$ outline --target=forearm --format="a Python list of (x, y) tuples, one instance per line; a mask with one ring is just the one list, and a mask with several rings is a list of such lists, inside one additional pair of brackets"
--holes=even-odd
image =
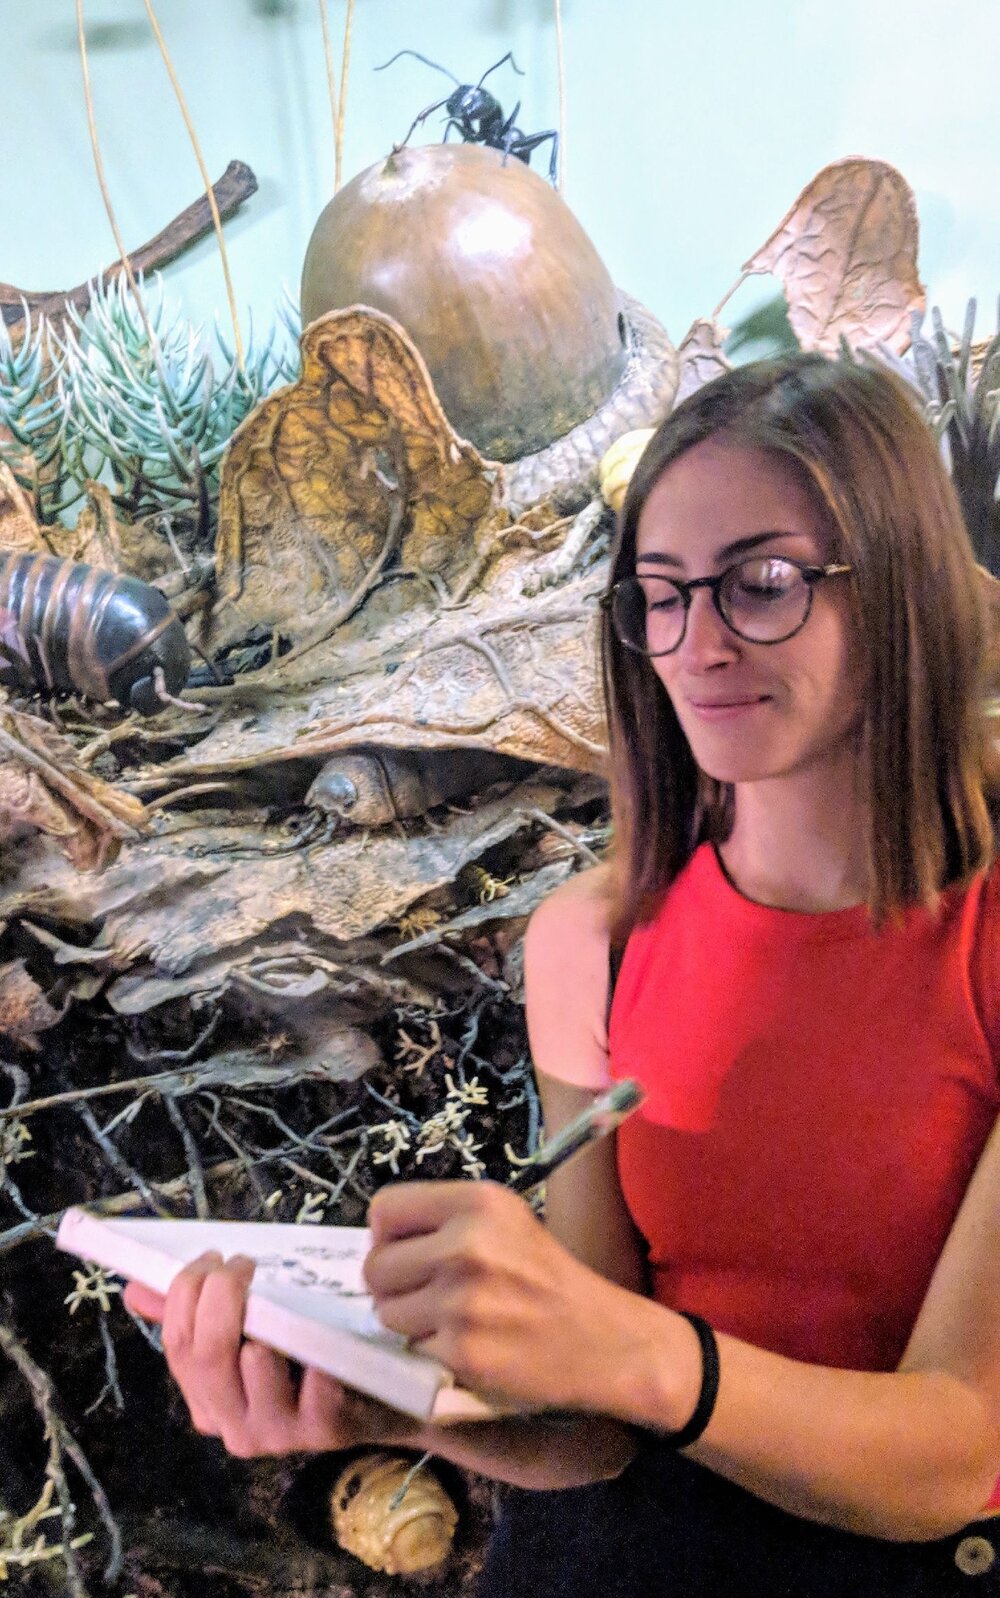
[(547, 1490), (579, 1486), (619, 1475), (635, 1454), (637, 1443), (633, 1429), (601, 1416), (582, 1415), (550, 1422), (538, 1416), (450, 1426), (426, 1426), (414, 1437), (407, 1437), (407, 1447), (418, 1447), (459, 1466), (504, 1483), (533, 1490)]
[[(783, 1509), (847, 1530), (898, 1540), (944, 1536), (978, 1514), (990, 1496), (1000, 1465), (1000, 1441), (995, 1414), (974, 1387), (940, 1371), (871, 1374), (807, 1365), (720, 1335), (721, 1382), (715, 1413), (702, 1439), (691, 1448), (689, 1456)], [(610, 1409), (623, 1419), (650, 1429), (676, 1430), (692, 1411), (701, 1367), (693, 1330), (679, 1317), (646, 1300), (639, 1314), (637, 1354)]]

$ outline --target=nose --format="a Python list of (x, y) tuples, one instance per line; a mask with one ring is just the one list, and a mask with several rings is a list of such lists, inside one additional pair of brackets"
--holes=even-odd
[(740, 640), (727, 626), (715, 605), (708, 588), (694, 590), (688, 610), (686, 630), (679, 651), (689, 664), (705, 669), (713, 665), (726, 663), (739, 656)]

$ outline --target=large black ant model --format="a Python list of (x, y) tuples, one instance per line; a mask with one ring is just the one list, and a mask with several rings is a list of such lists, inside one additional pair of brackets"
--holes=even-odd
[(444, 108), (447, 113), (444, 142), (453, 128), (457, 130), (463, 142), (479, 144), (501, 150), (505, 156), (512, 155), (529, 165), (531, 153), (547, 141), (551, 141), (549, 180), (556, 183), (558, 134), (554, 129), (527, 136), (515, 124), (521, 102), (517, 103), (507, 118), (499, 101), (483, 87), (486, 78), (508, 62), (519, 75), (523, 75), (509, 51), (483, 74), (476, 84), (463, 84), (445, 68), (413, 50), (402, 49), (376, 70), (383, 70), (405, 55), (411, 56), (451, 78), (456, 87), (453, 93), (425, 108), (414, 120), (408, 132), (397, 149), (405, 147), (417, 127), (436, 111)]

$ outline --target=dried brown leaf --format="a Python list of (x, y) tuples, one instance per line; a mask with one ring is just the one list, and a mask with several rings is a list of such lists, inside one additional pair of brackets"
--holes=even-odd
[(34, 514), (29, 497), (20, 486), (10, 468), (0, 459), (0, 548), (5, 553), (51, 553), (46, 544)]
[(772, 272), (784, 286), (792, 326), (803, 347), (835, 355), (842, 337), (852, 346), (884, 343), (900, 353), (909, 346), (911, 316), (925, 308), (925, 293), (917, 272), (918, 223), (913, 192), (899, 172), (887, 163), (853, 156), (825, 167), (805, 188), (771, 237), (742, 267), (746, 274)]
[(0, 711), (0, 838), (11, 839), (26, 828), (40, 830), (52, 836), (79, 871), (88, 871), (106, 864), (116, 852), (122, 840), (136, 840), (147, 827), (145, 808), (139, 800), (111, 786), (82, 767), (70, 742), (42, 719), (7, 709)]
[(402, 328), (388, 315), (358, 307), (325, 316), (307, 328), (302, 339), (303, 375), (298, 382), (265, 400), (236, 431), (223, 462), (216, 554), (221, 590), (235, 605), (235, 615), (216, 618), (216, 632), (228, 635), (252, 622), (279, 625), (294, 638), (316, 622), (318, 610), (344, 603), (361, 588), (399, 522), (401, 563), (449, 577), (471, 563), (478, 528), (492, 508), (497, 485), (475, 449), (457, 436), (444, 416), (423, 360)]
[(461, 609), (437, 611), (388, 672), (383, 661), (343, 682), (320, 680), (323, 657), (318, 649), (312, 659), (317, 681), (309, 690), (272, 695), (252, 718), (226, 719), (183, 757), (150, 773), (179, 782), (260, 767), (265, 763), (307, 756), (312, 758), (368, 743), (427, 749), (451, 746), (476, 747), (538, 762), (600, 774), (604, 768), (604, 725), (597, 671), (597, 599), (607, 576), (604, 562), (583, 577), (540, 595), (528, 605), (521, 596), (480, 593)]
[(713, 319), (699, 318), (692, 325), (678, 349), (680, 374), (676, 397), (677, 404), (707, 383), (732, 368), (724, 353), (723, 346), (729, 330), (722, 327)]
[(37, 1034), (54, 1026), (61, 1018), (62, 1012), (51, 1005), (37, 982), (28, 972), (22, 958), (0, 965), (0, 1035), (32, 1049), (37, 1049)]

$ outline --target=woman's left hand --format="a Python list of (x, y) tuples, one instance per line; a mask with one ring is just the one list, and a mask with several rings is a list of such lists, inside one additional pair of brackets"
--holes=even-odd
[(642, 1326), (646, 1301), (609, 1282), (579, 1262), (548, 1233), (524, 1200), (493, 1182), (454, 1181), (395, 1184), (379, 1191), (368, 1212), (374, 1242), (365, 1264), (365, 1277), (383, 1323), (450, 1367), (465, 1386), (526, 1406), (616, 1412), (616, 1374), (634, 1363), (637, 1326)]

